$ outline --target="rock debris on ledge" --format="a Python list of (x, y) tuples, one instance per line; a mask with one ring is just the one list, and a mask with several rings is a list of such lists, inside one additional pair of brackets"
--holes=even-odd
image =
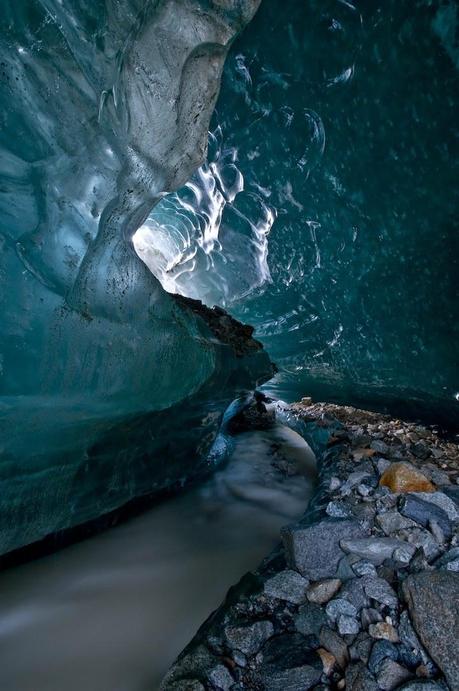
[(304, 435), (319, 459), (319, 482), (315, 496), (301, 521), (282, 530), (282, 542), (254, 573), (247, 574), (229, 592), (224, 603), (211, 615), (172, 667), (161, 686), (161, 691), (296, 691), (338, 689), (361, 691), (424, 691), (459, 690), (459, 460), (457, 444), (443, 437), (437, 430), (366, 411), (305, 400), (280, 411), (283, 421)]

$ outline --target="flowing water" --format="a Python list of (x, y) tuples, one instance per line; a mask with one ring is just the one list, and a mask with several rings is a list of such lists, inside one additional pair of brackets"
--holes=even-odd
[(151, 510), (119, 526), (59, 552), (0, 574), (0, 691), (155, 691), (169, 666), (209, 614), (223, 599), (228, 589), (246, 571), (254, 568), (278, 541), (280, 527), (301, 515), (307, 504), (315, 479), (315, 460), (311, 449), (298, 434), (279, 425), (270, 431), (246, 432), (236, 437), (236, 447), (229, 463), (205, 483), (159, 504)]

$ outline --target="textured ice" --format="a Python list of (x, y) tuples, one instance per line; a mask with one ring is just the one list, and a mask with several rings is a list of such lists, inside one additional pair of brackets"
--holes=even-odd
[[(412, 416), (422, 412), (426, 418), (459, 423), (459, 378), (458, 185), (458, 7), (454, 1), (373, 2), (332, 0), (285, 0), (280, 13), (278, 0), (263, 0), (257, 15), (233, 47), (226, 65), (211, 131), (218, 133), (218, 158), (213, 151), (199, 177), (194, 177), (192, 197), (186, 188), (157, 206), (150, 219), (183, 234), (183, 251), (175, 238), (167, 277), (173, 288), (211, 301), (218, 289), (233, 313), (253, 324), (281, 370), (275, 390), (286, 399), (304, 395), (385, 408)], [(245, 189), (225, 204), (219, 225), (203, 217), (203, 201), (214, 197), (206, 170), (227, 161), (236, 168)], [(202, 245), (209, 227), (214, 245), (207, 251), (208, 263), (202, 262)], [(175, 221), (185, 199), (199, 220), (187, 209), (185, 222)], [(228, 233), (246, 242), (226, 244)], [(217, 190), (225, 191), (217, 176)], [(187, 255), (199, 246), (191, 261)]]
[[(240, 334), (244, 351), (236, 354), (225, 333), (228, 318), (203, 315), (174, 300), (139, 259), (132, 245), (132, 236), (161, 197), (184, 184), (205, 157), (210, 117), (217, 97), (224, 60), (231, 41), (256, 11), (258, 0), (4, 0), (0, 20), (0, 96), (2, 107), (0, 138), (0, 414), (1, 552), (31, 542), (54, 530), (88, 520), (137, 496), (178, 481), (201, 467), (217, 432), (223, 411), (236, 394), (269, 375), (268, 358), (259, 351), (247, 332)], [(214, 326), (223, 318), (225, 329)]]

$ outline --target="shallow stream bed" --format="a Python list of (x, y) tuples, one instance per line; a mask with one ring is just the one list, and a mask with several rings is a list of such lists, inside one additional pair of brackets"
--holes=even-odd
[(246, 571), (254, 568), (278, 541), (280, 527), (304, 513), (313, 488), (315, 476), (315, 459), (306, 442), (292, 430), (279, 425), (269, 431), (245, 432), (237, 436), (235, 450), (228, 464), (205, 483), (159, 504), (148, 512), (101, 534), (51, 555), (0, 574), (0, 663), (1, 691), (155, 691), (168, 668), (205, 619), (222, 601), (228, 589)]

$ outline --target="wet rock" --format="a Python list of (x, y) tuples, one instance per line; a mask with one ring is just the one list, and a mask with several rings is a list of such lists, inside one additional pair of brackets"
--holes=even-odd
[(388, 623), (383, 621), (375, 624), (371, 624), (368, 630), (371, 637), (375, 639), (383, 639), (395, 643), (399, 641), (399, 638), (396, 629), (392, 625)]
[(264, 685), (264, 691), (306, 691), (312, 688), (319, 682), (322, 675), (322, 665), (318, 668), (308, 665), (304, 665), (300, 667), (281, 671), (271, 670), (265, 673), (262, 677)]
[(287, 633), (273, 638), (263, 647), (263, 662), (260, 671), (266, 691), (302, 691), (310, 688), (318, 683), (322, 674), (323, 666), (319, 656), (305, 645), (305, 639), (299, 634), (291, 634)]
[(436, 560), (435, 567), (443, 570), (457, 572), (459, 571), (459, 547), (454, 547), (449, 550)]
[(312, 603), (301, 607), (298, 614), (295, 618), (294, 621), (296, 629), (305, 636), (312, 635), (318, 635), (321, 629), (327, 622), (327, 618), (324, 609), (317, 605)]
[(394, 661), (398, 661), (399, 656), (397, 646), (386, 640), (377, 640), (372, 647), (368, 662), (368, 667), (373, 674), (377, 674), (383, 661), (388, 658)]
[(425, 527), (429, 525), (430, 522), (434, 521), (439, 525), (444, 536), (450, 539), (451, 535), (451, 525), (448, 516), (443, 509), (433, 503), (424, 500), (414, 495), (408, 494), (400, 499), (399, 506), (400, 513), (407, 518)]
[[(374, 538), (368, 538), (346, 539), (341, 540), (340, 545), (344, 552), (353, 554), (361, 558), (366, 559), (377, 565), (381, 564), (387, 559), (391, 558), (395, 549), (403, 547), (405, 549), (409, 550), (410, 548), (405, 542), (392, 538)], [(411, 552), (412, 556), (414, 555), (415, 547), (411, 547)]]
[(234, 679), (226, 667), (222, 665), (218, 665), (208, 675), (210, 680), (215, 686), (218, 689), (222, 691), (229, 691), (233, 685), (235, 680)]
[(345, 688), (354, 691), (378, 691), (378, 686), (373, 676), (363, 663), (353, 663), (346, 668), (345, 681)]
[(265, 582), (264, 587), (264, 591), (268, 596), (296, 604), (300, 604), (305, 601), (309, 581), (304, 578), (295, 571), (289, 570), (285, 570), (275, 575)]
[(387, 487), (393, 492), (397, 493), (416, 492), (435, 492), (435, 486), (426, 478), (424, 474), (408, 462), (397, 462), (391, 464), (384, 472), (380, 480), (380, 484)]
[(329, 601), (339, 590), (342, 584), (340, 579), (325, 579), (311, 584), (306, 593), (308, 601), (319, 604), (323, 604)]
[(251, 625), (243, 626), (230, 626), (225, 629), (225, 636), (228, 643), (231, 648), (238, 650), (247, 655), (253, 655), (260, 649), (264, 642), (272, 636), (274, 632), (272, 623), (268, 621), (260, 621)]
[(405, 529), (416, 526), (415, 521), (402, 515), (402, 514), (395, 510), (379, 514), (376, 517), (376, 522), (387, 536), (389, 536), (399, 530)]
[(381, 440), (376, 439), (371, 442), (371, 448), (377, 452), (379, 454), (384, 456), (389, 454), (390, 450), (389, 446), (384, 442)]
[(337, 620), (337, 626), (338, 630), (341, 635), (356, 634), (359, 632), (360, 628), (359, 623), (356, 618), (346, 615), (340, 615)]
[(344, 640), (334, 631), (325, 625), (321, 630), (319, 637), (320, 645), (328, 651), (333, 654), (341, 668), (344, 669), (349, 661), (349, 653), (348, 648)]
[(340, 547), (340, 541), (344, 538), (356, 538), (363, 537), (367, 533), (356, 520), (327, 518), (318, 523), (308, 526), (296, 525), (290, 526), (283, 530), (282, 536), (288, 562), (292, 567), (297, 569), (302, 575), (313, 580), (335, 577), (339, 561), (344, 554)]
[(342, 616), (357, 617), (357, 608), (350, 602), (346, 599), (342, 598), (335, 598), (328, 603), (326, 607), (326, 613), (329, 618), (332, 622), (336, 622), (339, 617)]
[(375, 601), (393, 608), (398, 606), (398, 598), (392, 587), (382, 578), (371, 578), (365, 583), (364, 588), (366, 594)]
[(457, 633), (459, 629), (459, 575), (449, 572), (438, 571), (421, 573), (409, 576), (403, 583), (403, 592), (406, 599), (414, 627), (421, 641), (433, 659), (441, 669), (452, 691), (457, 691), (459, 687), (459, 657), (457, 653)]
[(351, 516), (352, 512), (349, 506), (343, 502), (339, 501), (333, 501), (328, 503), (326, 510), (327, 515), (333, 518), (347, 518)]
[(384, 691), (391, 691), (407, 680), (413, 675), (404, 667), (398, 663), (388, 658), (381, 663), (377, 677), (378, 687)]
[(364, 632), (360, 632), (355, 639), (349, 649), (351, 660), (355, 661), (359, 660), (367, 664), (374, 641), (368, 634)]

